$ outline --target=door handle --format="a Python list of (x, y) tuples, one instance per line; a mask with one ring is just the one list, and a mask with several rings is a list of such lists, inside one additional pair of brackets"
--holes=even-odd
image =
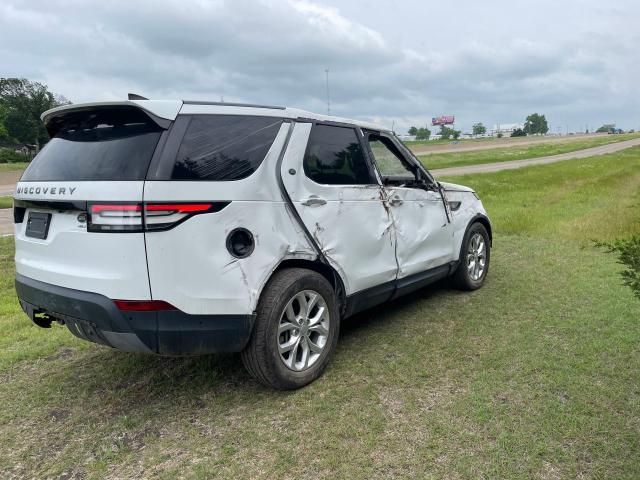
[(302, 201), (302, 205), (307, 206), (319, 206), (324, 205), (328, 202), (326, 200), (317, 196), (313, 195), (306, 200)]
[(395, 195), (389, 199), (389, 205), (394, 206), (398, 206), (403, 204), (404, 203), (402, 199), (398, 194)]

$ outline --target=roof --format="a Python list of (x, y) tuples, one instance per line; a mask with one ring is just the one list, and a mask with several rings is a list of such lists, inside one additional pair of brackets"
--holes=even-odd
[(63, 112), (78, 110), (99, 106), (133, 106), (138, 107), (160, 118), (171, 120), (175, 120), (178, 114), (216, 114), (237, 115), (270, 116), (291, 119), (308, 119), (320, 121), (352, 124), (364, 128), (386, 131), (390, 131), (390, 129), (373, 123), (333, 116), (324, 115), (293, 108), (247, 104), (198, 101), (168, 100), (126, 100), (125, 101), (97, 102), (66, 105), (45, 111), (41, 116), (42, 121), (46, 123), (52, 118)]

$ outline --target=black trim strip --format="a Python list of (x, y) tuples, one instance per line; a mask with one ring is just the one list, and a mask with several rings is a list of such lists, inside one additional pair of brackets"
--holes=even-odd
[(347, 305), (345, 317), (347, 317), (407, 294), (425, 287), (430, 284), (446, 277), (457, 269), (458, 262), (452, 262), (436, 267), (399, 279), (398, 279), (357, 292), (347, 297)]
[(29, 208), (41, 208), (62, 211), (76, 210), (85, 211), (87, 208), (87, 201), (65, 200), (30, 200), (14, 199), (14, 207)]

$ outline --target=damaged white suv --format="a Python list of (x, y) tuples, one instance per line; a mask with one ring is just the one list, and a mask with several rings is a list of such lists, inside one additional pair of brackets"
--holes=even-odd
[(135, 100), (73, 105), (46, 111), (42, 117), (52, 139), (30, 165), (17, 185), (14, 204), (16, 251), (16, 290), (23, 309), (38, 326), (49, 327), (53, 321), (64, 324), (77, 337), (126, 351), (176, 355), (240, 352), (248, 371), (262, 383), (278, 389), (293, 389), (309, 383), (321, 374), (336, 347), (341, 319), (451, 275), (458, 288), (477, 289), (486, 280), (492, 239), (491, 224), (479, 199), (470, 188), (437, 182), (393, 133), (379, 126), (281, 107), (188, 101)]

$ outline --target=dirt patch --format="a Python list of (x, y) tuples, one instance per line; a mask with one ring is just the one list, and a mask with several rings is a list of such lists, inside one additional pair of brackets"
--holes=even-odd
[(54, 422), (64, 421), (66, 419), (71, 415), (71, 411), (67, 409), (53, 409), (48, 413), (48, 417)]

